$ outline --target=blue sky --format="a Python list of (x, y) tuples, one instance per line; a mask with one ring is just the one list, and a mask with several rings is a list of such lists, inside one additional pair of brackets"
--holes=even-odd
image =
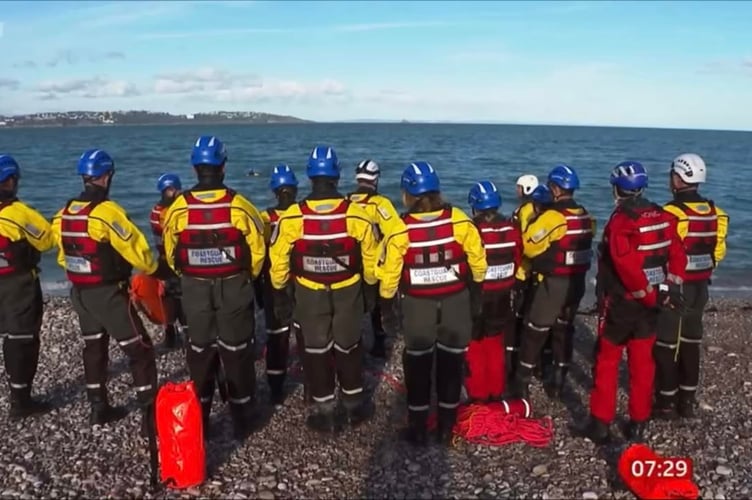
[(314, 120), (391, 119), (646, 126), (752, 130), (752, 3), (748, 2), (349, 2), (36, 2), (2, 2), (0, 41), (0, 114), (71, 110), (144, 109), (183, 113), (217, 110), (251, 110), (293, 115)]

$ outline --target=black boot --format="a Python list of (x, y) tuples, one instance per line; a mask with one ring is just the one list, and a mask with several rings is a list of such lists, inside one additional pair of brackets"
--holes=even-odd
[(678, 418), (675, 401), (673, 397), (659, 394), (656, 397), (652, 412), (652, 418), (660, 420), (672, 421)]
[(685, 395), (680, 392), (680, 395), (677, 404), (677, 409), (679, 416), (685, 419), (692, 419), (696, 417), (695, 409), (696, 405), (694, 395)]
[(30, 395), (30, 387), (22, 389), (11, 389), (11, 394), (9, 416), (10, 420), (19, 420), (37, 414), (46, 413), (52, 409), (51, 403), (32, 399)]
[(203, 434), (206, 440), (211, 437), (211, 425), (210, 421), (212, 401), (210, 401), (201, 403), (202, 413), (202, 420)]
[(575, 433), (580, 436), (588, 439), (597, 445), (602, 445), (607, 443), (611, 439), (609, 425), (591, 416), (587, 424), (584, 428), (575, 430)]
[(161, 346), (163, 349), (170, 350), (175, 349), (180, 347), (181, 343), (179, 336), (178, 331), (174, 324), (172, 325), (167, 325), (164, 332), (164, 339)]
[(127, 408), (120, 406), (112, 406), (106, 401), (91, 402), (90, 423), (92, 425), (103, 425), (120, 420), (126, 417), (128, 413)]
[(333, 404), (318, 404), (308, 416), (306, 420), (306, 425), (313, 431), (324, 434), (331, 434), (337, 432), (339, 428), (335, 413), (335, 409)]
[(356, 427), (371, 418), (373, 414), (373, 406), (368, 400), (364, 400), (351, 408), (345, 407), (345, 413), (348, 425), (352, 427)]
[(246, 439), (254, 430), (254, 404), (252, 403), (236, 404), (230, 403), (230, 409), (233, 426), (233, 435), (234, 439), (242, 441)]
[(636, 422), (631, 420), (624, 425), (623, 430), (623, 434), (625, 438), (629, 441), (634, 442), (644, 442), (647, 428), (647, 421), (640, 422)]
[(519, 368), (518, 368), (510, 388), (510, 393), (513, 398), (518, 399), (529, 399), (529, 393), (530, 375), (525, 375), (521, 374)]
[(383, 359), (387, 359), (386, 340), (386, 335), (382, 333), (374, 333), (374, 342), (372, 347), (370, 351), (370, 355), (375, 358)]
[(546, 380), (544, 384), (544, 389), (548, 397), (551, 399), (561, 400), (563, 398), (564, 390), (568, 368), (564, 367), (556, 366), (551, 372), (550, 376)]
[(415, 412), (409, 411), (408, 420), (408, 426), (400, 431), (400, 438), (418, 447), (422, 447), (427, 445), (428, 439), (427, 422), (428, 412), (426, 411)]
[(270, 401), (272, 405), (283, 405), (285, 401), (286, 397), (284, 389), (285, 375), (273, 374), (267, 376), (269, 388), (270, 388)]
[(451, 444), (453, 436), (453, 429), (456, 422), (457, 412), (456, 408), (451, 409), (443, 408), (439, 408), (438, 411), (437, 421), (436, 440), (439, 445), (448, 446)]

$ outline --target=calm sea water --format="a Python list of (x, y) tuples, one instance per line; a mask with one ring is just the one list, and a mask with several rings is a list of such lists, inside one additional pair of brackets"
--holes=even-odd
[[(752, 133), (582, 127), (403, 124), (310, 124), (300, 125), (247, 126), (101, 127), (44, 129), (0, 129), (0, 151), (13, 154), (23, 167), (20, 196), (49, 217), (81, 189), (80, 178), (75, 175), (76, 160), (84, 149), (105, 148), (115, 159), (117, 170), (111, 194), (146, 233), (149, 210), (158, 197), (154, 184), (159, 173), (170, 170), (179, 174), (190, 187), (194, 176), (189, 161), (190, 148), (198, 135), (215, 134), (228, 145), (227, 183), (250, 198), (260, 209), (274, 203), (268, 188), (268, 174), (275, 164), (285, 162), (291, 165), (305, 185), (304, 165), (311, 148), (318, 143), (333, 144), (343, 165), (342, 192), (352, 188), (354, 165), (363, 158), (375, 158), (383, 168), (381, 190), (398, 202), (399, 177), (407, 162), (426, 159), (438, 170), (446, 199), (465, 209), (467, 192), (476, 180), (491, 179), (501, 188), (504, 201), (503, 212), (510, 213), (515, 206), (514, 181), (522, 172), (543, 176), (559, 161), (575, 167), (583, 184), (577, 198), (596, 215), (601, 229), (613, 207), (608, 178), (612, 165), (629, 158), (643, 162), (652, 177), (648, 196), (658, 203), (669, 200), (667, 167), (673, 157), (682, 152), (696, 152), (704, 157), (709, 166), (709, 180), (702, 191), (730, 213), (729, 254), (717, 271), (713, 283), (716, 295), (747, 295), (752, 289), (752, 269), (744, 256), (752, 246), (752, 211), (747, 210), (752, 191)], [(43, 280), (47, 293), (61, 293), (67, 288), (63, 273), (50, 252), (43, 259)], [(246, 177), (249, 168), (262, 172), (263, 177)]]

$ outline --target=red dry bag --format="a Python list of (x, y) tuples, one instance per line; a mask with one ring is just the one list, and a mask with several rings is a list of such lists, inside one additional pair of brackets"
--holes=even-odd
[(156, 424), (161, 482), (172, 489), (183, 489), (198, 486), (206, 480), (205, 454), (201, 406), (192, 381), (178, 383), (168, 382), (161, 387), (156, 397)]

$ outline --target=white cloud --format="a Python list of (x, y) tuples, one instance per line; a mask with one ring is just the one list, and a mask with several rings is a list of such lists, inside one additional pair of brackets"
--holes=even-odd
[(0, 78), (0, 89), (18, 90), (20, 84), (19, 80), (10, 78)]
[(93, 78), (52, 81), (48, 81), (41, 83), (36, 87), (36, 91), (40, 99), (47, 100), (55, 99), (68, 96), (88, 98), (92, 99), (99, 98), (124, 97), (132, 97), (140, 94), (138, 88), (133, 84), (129, 82), (121, 80), (110, 80), (98, 77)]
[(248, 73), (236, 73), (209, 67), (194, 71), (174, 72), (157, 75), (154, 84), (154, 93), (163, 94), (196, 93), (229, 90), (239, 86), (256, 86), (259, 79), (256, 75)]

